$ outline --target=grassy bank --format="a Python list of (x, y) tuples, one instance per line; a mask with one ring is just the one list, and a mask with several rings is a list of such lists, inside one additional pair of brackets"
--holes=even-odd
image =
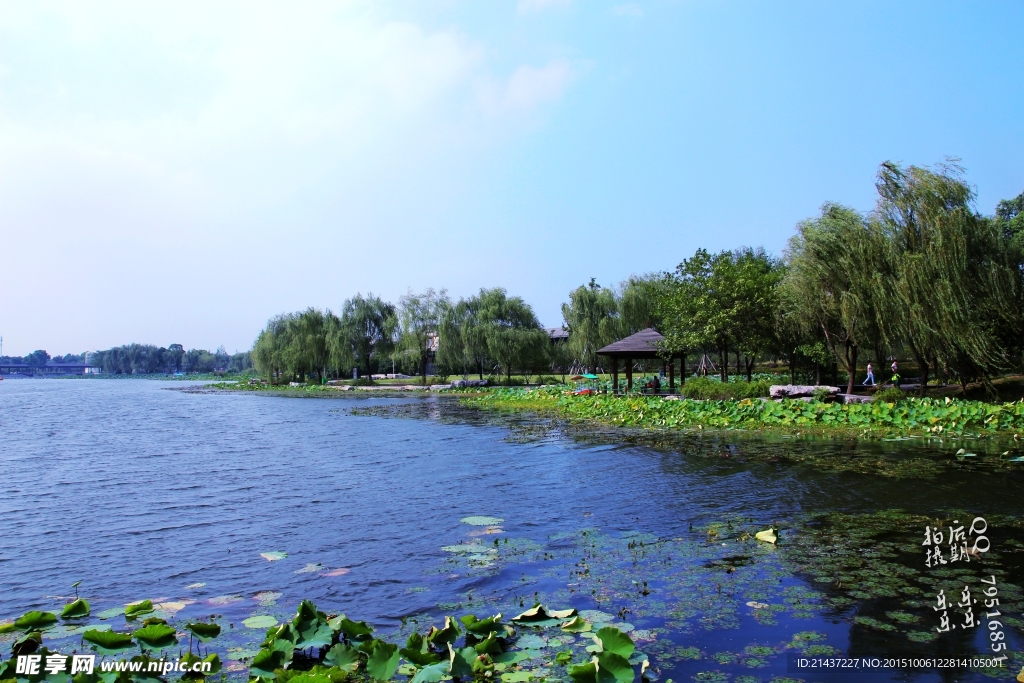
[(878, 402), (861, 404), (826, 403), (817, 401), (787, 400), (779, 402), (756, 399), (730, 400), (674, 400), (645, 396), (615, 397), (610, 395), (576, 396), (563, 388), (497, 389), (480, 396), (465, 399), (470, 405), (484, 409), (556, 413), (572, 420), (591, 420), (610, 425), (660, 429), (691, 428), (774, 430), (789, 432), (841, 433), (859, 436), (977, 436), (1016, 435), (1024, 430), (1024, 401), (999, 404), (950, 399), (908, 398), (895, 403)]

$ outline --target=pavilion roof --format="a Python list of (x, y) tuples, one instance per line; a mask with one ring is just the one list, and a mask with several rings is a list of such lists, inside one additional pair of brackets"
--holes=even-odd
[(658, 343), (665, 337), (652, 328), (647, 328), (625, 338), (619, 340), (597, 351), (601, 355), (635, 358), (650, 358), (657, 357), (659, 352)]

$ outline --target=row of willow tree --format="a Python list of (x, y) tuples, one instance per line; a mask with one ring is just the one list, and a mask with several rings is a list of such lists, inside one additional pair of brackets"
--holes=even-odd
[(602, 287), (593, 280), (571, 292), (562, 310), (567, 343), (552, 343), (529, 305), (501, 289), (483, 289), (475, 296), (453, 302), (444, 291), (404, 295), (396, 306), (372, 295), (346, 300), (339, 315), (314, 309), (273, 318), (258, 338), (252, 353), (255, 366), (267, 375), (321, 378), (359, 368), (363, 374), (396, 370), (426, 377), (431, 359), (437, 375), (504, 375), (600, 368), (597, 350), (615, 340), (651, 326), (664, 334), (664, 354), (681, 353), (728, 378), (731, 368), (750, 379), (756, 362), (772, 358), (796, 367), (843, 372), (850, 392), (859, 369), (870, 359), (878, 368), (894, 357), (913, 361), (923, 388), (934, 375), (965, 384), (1021, 368), (1024, 341), (1024, 195), (1000, 203), (994, 216), (983, 216), (973, 208), (975, 195), (955, 160), (930, 168), (883, 163), (876, 176), (877, 204), (867, 215), (835, 203), (825, 203), (819, 216), (800, 222), (781, 259), (752, 247), (717, 253), (699, 250), (671, 272), (634, 276), (617, 287)]
[(167, 347), (159, 347), (154, 345), (133, 343), (91, 353), (85, 355), (86, 362), (101, 367), (104, 373), (113, 374), (144, 374), (184, 372), (188, 373), (243, 372), (253, 367), (250, 352), (243, 352), (228, 354), (223, 346), (212, 352), (202, 349), (190, 349), (186, 351), (181, 344), (172, 344)]

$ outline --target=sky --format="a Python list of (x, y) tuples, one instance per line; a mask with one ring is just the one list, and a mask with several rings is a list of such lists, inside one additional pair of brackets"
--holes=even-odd
[(635, 273), (671, 270), (696, 250), (760, 246), (780, 255), (796, 225), (831, 200), (868, 212), (875, 202), (874, 175), (881, 161), (931, 166), (948, 157), (960, 158), (982, 214), (1024, 190), (1024, 40), (1024, 2), (602, 2), (598, 0), (377, 0), (327, 3), (207, 3), (0, 2), (0, 334), (5, 355), (76, 353), (133, 342), (246, 351), (270, 316), (311, 307), (339, 310), (346, 297), (371, 292), (389, 300), (433, 286), (455, 298), (497, 286), (530, 302), (544, 326), (558, 326), (568, 291), (591, 280), (613, 286)]

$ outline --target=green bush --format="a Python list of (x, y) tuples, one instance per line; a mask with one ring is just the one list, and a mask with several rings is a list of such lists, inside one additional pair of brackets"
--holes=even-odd
[(828, 387), (820, 386), (815, 388), (812, 392), (812, 397), (816, 400), (821, 402), (825, 402), (829, 400), (831, 395)]
[(889, 387), (874, 394), (873, 401), (875, 402), (894, 403), (903, 400), (907, 398), (907, 394), (900, 389), (895, 387)]
[(682, 394), (687, 398), (707, 400), (738, 400), (748, 398), (768, 397), (769, 393), (770, 381), (765, 379), (749, 382), (744, 381), (724, 383), (708, 377), (698, 377), (686, 381), (682, 388)]

